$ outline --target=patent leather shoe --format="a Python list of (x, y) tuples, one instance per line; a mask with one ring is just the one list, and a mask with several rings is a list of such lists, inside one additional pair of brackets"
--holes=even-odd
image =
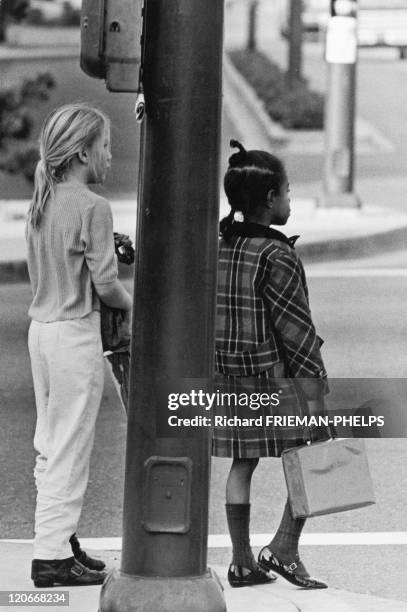
[(107, 574), (105, 571), (100, 571), (92, 570), (86, 567), (73, 557), (60, 560), (51, 560), (33, 559), (32, 566), (31, 577), (36, 587), (43, 588), (57, 586), (85, 586), (102, 584)]
[(268, 584), (275, 581), (277, 577), (272, 574), (270, 575), (265, 571), (259, 567), (251, 570), (242, 566), (234, 564), (230, 564), (228, 572), (228, 581), (231, 587), (235, 588), (240, 587), (251, 586), (263, 584)]
[(261, 568), (266, 571), (275, 571), (291, 583), (299, 587), (306, 589), (320, 589), (327, 588), (327, 584), (323, 582), (310, 577), (305, 567), (297, 554), (293, 560), (289, 561), (280, 559), (267, 545), (259, 552), (258, 563)]

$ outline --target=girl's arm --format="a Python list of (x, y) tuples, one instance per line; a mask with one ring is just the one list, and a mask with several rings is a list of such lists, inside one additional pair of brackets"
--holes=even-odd
[[(318, 400), (328, 392), (325, 369), (320, 350), (320, 340), (316, 333), (308, 303), (307, 292), (303, 277), (303, 269), (297, 257), (289, 253), (282, 253), (271, 261), (269, 277), (264, 292), (265, 299), (269, 306), (273, 325), (279, 344), (283, 350), (288, 368), (288, 376), (298, 379), (300, 384), (308, 400)], [(314, 408), (318, 410), (318, 403)]]
[(113, 220), (110, 205), (107, 200), (95, 195), (95, 202), (86, 210), (82, 231), (82, 238), (85, 245), (85, 259), (91, 274), (92, 282), (95, 290), (100, 299), (108, 306), (129, 312), (132, 307), (132, 299), (118, 278), (118, 271), (113, 234)]
[(94, 285), (97, 294), (104, 304), (110, 307), (120, 309), (126, 311), (130, 311), (132, 307), (132, 298), (118, 279), (110, 283)]

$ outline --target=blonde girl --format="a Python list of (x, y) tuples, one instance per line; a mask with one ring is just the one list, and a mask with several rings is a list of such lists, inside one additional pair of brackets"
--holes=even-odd
[(36, 168), (34, 193), (29, 209), (26, 230), (28, 266), (33, 298), (29, 311), (31, 321), (28, 340), (37, 412), (34, 446), (37, 452), (34, 473), (37, 490), (34, 549), (32, 576), (35, 586), (100, 584), (105, 579), (104, 562), (89, 557), (81, 549), (75, 534), (87, 485), (96, 420), (102, 395), (104, 366), (100, 332), (100, 302), (130, 312), (132, 304), (130, 297), (118, 279), (113, 236), (112, 214), (109, 203), (89, 189), (89, 183), (103, 183), (111, 161), (109, 120), (101, 111), (84, 104), (70, 104), (53, 111), (45, 120), (40, 137), (40, 159)]

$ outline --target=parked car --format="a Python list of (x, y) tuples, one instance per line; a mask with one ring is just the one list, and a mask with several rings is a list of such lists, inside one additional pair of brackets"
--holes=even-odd
[(394, 47), (399, 49), (400, 58), (405, 59), (407, 56), (407, 0), (359, 0), (358, 23), (358, 44), (362, 47)]
[[(358, 46), (363, 47), (393, 47), (399, 49), (400, 58), (405, 59), (407, 55), (407, 0), (358, 0)], [(304, 32), (316, 34), (321, 38), (326, 29), (330, 14), (330, 0), (303, 0), (303, 6), (302, 19)], [(285, 37), (289, 36), (289, 1), (283, 19), (281, 31)]]

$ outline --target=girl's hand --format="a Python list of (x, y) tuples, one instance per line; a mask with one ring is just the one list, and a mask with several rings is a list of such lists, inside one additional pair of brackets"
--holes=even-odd
[(323, 415), (325, 414), (325, 405), (324, 398), (322, 397), (315, 400), (308, 400), (308, 411), (310, 416), (314, 416)]
[(121, 234), (114, 232), (115, 251), (118, 259), (121, 263), (130, 264), (134, 263), (134, 250), (130, 239), (128, 235)]
[[(335, 434), (334, 430), (331, 426), (319, 425), (312, 425), (307, 428), (307, 438), (309, 442), (314, 442), (326, 440), (333, 438)], [(327, 415), (325, 407), (324, 397), (321, 397), (316, 400), (308, 400), (308, 406), (309, 416), (314, 417), (323, 417)]]

